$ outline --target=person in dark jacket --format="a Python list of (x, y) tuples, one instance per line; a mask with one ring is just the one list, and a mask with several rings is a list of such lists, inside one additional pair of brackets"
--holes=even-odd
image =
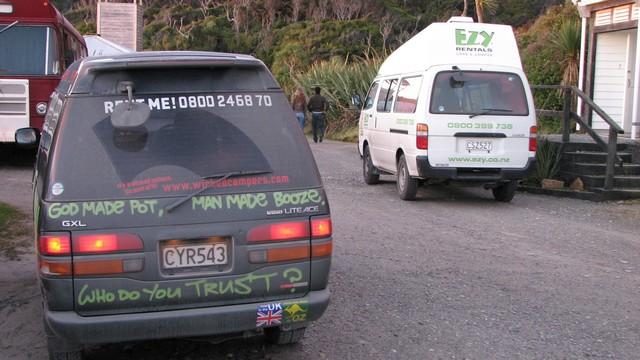
[(309, 99), (307, 107), (309, 111), (312, 115), (312, 120), (313, 138), (314, 142), (323, 141), (325, 130), (325, 113), (328, 107), (327, 100), (320, 94), (321, 90), (320, 87), (315, 87), (315, 94)]

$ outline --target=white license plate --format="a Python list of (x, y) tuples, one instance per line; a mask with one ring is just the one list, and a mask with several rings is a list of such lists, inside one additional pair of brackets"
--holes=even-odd
[(214, 244), (188, 245), (180, 246), (167, 246), (162, 249), (162, 264), (165, 269), (193, 267), (223, 265), (229, 263), (227, 243), (216, 243)]
[(491, 152), (492, 148), (492, 141), (477, 141), (469, 140), (471, 141), (466, 141), (466, 150), (469, 152)]

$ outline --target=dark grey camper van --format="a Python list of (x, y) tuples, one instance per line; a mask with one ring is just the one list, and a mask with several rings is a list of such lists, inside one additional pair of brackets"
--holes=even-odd
[[(43, 296), (45, 324), (51, 359), (78, 359), (85, 344), (236, 333), (264, 333), (269, 341), (281, 344), (297, 342), (302, 339), (306, 325), (322, 316), (329, 302), (328, 280), (332, 249), (332, 231), (329, 207), (315, 161), (284, 94), (262, 62), (250, 56), (215, 53), (175, 52), (153, 52), (81, 60), (70, 67), (51, 99), (39, 145), (35, 178), (34, 203), (40, 284)], [(36, 144), (40, 135), (33, 129), (19, 129), (15, 139), (22, 144)]]

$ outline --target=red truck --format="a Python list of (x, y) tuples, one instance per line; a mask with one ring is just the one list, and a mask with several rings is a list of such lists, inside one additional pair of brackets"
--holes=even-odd
[(0, 143), (15, 143), (15, 131), (20, 128), (30, 127), (41, 130), (48, 107), (49, 97), (58, 84), (65, 69), (78, 59), (87, 56), (87, 48), (83, 37), (59, 11), (47, 0), (0, 0)]

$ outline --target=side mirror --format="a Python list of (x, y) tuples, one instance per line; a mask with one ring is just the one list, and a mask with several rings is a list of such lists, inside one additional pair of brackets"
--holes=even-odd
[(19, 146), (28, 147), (34, 147), (38, 144), (40, 136), (39, 132), (33, 128), (20, 128), (15, 133), (15, 141)]
[(359, 95), (355, 94), (357, 95), (352, 95), (351, 99), (352, 105), (358, 109), (361, 109), (362, 107), (362, 101), (360, 95)]

